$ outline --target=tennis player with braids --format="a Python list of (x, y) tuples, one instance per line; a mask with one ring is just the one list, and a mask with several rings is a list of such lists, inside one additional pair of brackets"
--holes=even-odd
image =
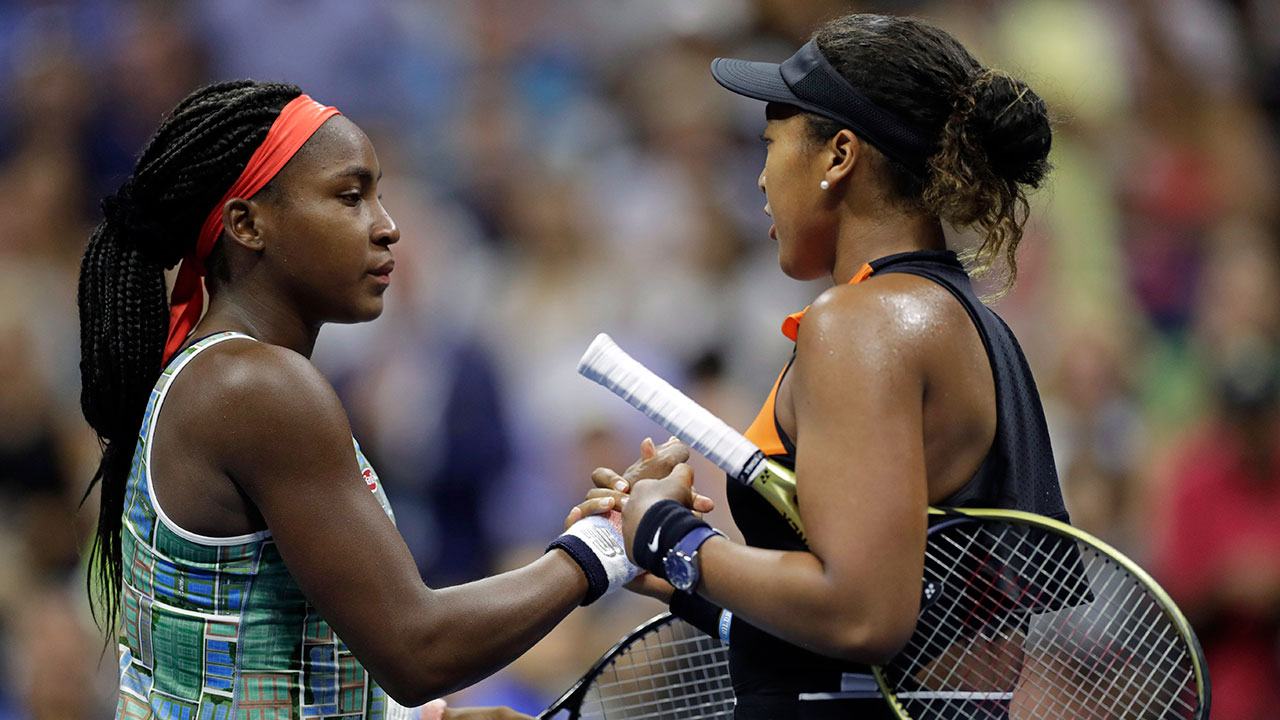
[[(203, 87), (174, 108), (142, 151), (132, 176), (103, 204), (105, 219), (94, 231), (84, 254), (79, 289), (83, 412), (103, 442), (103, 458), (92, 483), (100, 488), (101, 510), (90, 571), (109, 631), (120, 633), (120, 690), (117, 718), (407, 718), (401, 705), (417, 705), (476, 681), (524, 652), (576, 606), (592, 601), (636, 574), (621, 548), (620, 527), (596, 515), (575, 521), (543, 556), (524, 568), (442, 591), (425, 586), (397, 529), (381, 485), (353, 438), (337, 395), (308, 359), (323, 323), (369, 321), (380, 315), (393, 272), (392, 248), (401, 234), (379, 200), (379, 163), (369, 140), (353, 122), (288, 85), (239, 81)], [(680, 446), (667, 446), (633, 475), (664, 473), (686, 456)], [(510, 710), (447, 711), (448, 717), (511, 717)], [(163, 270), (180, 263), (170, 302)]]
[[(1028, 207), (1025, 192), (1043, 183), (1052, 134), (1044, 102), (1022, 81), (983, 66), (947, 33), (916, 19), (852, 14), (822, 26), (812, 40), (781, 65), (717, 59), (711, 67), (716, 81), (733, 92), (765, 101), (767, 157), (759, 180), (783, 272), (801, 281), (829, 276), (835, 285), (783, 324), (796, 349), (747, 436), (767, 454), (795, 470), (807, 545), (763, 498), (739, 483), (729, 482), (729, 504), (747, 545), (720, 538), (687, 508), (692, 478), (684, 465), (666, 479), (635, 482), (623, 512), (627, 547), (637, 565), (660, 577), (674, 560), (688, 593), (648, 578), (645, 588), (670, 600), (673, 612), (728, 640), (739, 719), (889, 716), (865, 666), (890, 658), (910, 636), (920, 606), (928, 505), (1003, 507), (1066, 518), (1039, 398), (1025, 359), (1008, 327), (977, 298), (966, 269), (1005, 263), (1011, 280)], [(973, 228), (980, 242), (967, 267), (947, 248), (944, 225)], [(620, 477), (598, 469), (592, 497), (607, 496)], [(819, 698), (824, 693), (868, 691), (863, 702)]]

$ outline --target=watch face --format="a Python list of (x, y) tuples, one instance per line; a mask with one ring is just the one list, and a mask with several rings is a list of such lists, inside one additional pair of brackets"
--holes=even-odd
[(683, 591), (689, 591), (697, 580), (691, 560), (678, 553), (672, 551), (664, 560), (664, 568), (667, 574), (668, 581), (677, 589)]

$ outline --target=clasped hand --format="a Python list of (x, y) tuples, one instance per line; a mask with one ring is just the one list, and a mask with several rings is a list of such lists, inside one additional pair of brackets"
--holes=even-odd
[[(689, 458), (689, 447), (673, 438), (658, 447), (647, 437), (641, 444), (640, 458), (620, 474), (609, 468), (596, 468), (591, 476), (594, 487), (587, 493), (586, 500), (573, 508), (564, 522), (566, 528), (587, 515), (621, 512), (627, 555), (633, 559), (632, 548), (637, 527), (646, 510), (662, 500), (674, 500), (700, 513), (711, 511), (715, 506), (711, 499), (696, 492), (693, 487), (693, 470), (686, 462)], [(627, 585), (630, 590), (668, 602), (674, 589), (663, 580), (644, 573)]]

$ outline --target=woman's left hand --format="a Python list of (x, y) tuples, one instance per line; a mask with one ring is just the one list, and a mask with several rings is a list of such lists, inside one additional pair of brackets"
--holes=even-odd
[(675, 466), (667, 476), (659, 479), (646, 479), (635, 482), (630, 492), (630, 496), (623, 510), (623, 530), (628, 557), (634, 561), (633, 547), (637, 528), (643, 515), (655, 504), (664, 500), (674, 500), (692, 509), (694, 505), (695, 495), (693, 491), (693, 470), (688, 464), (680, 463)]
[[(658, 447), (649, 437), (641, 443), (639, 459), (620, 475), (610, 468), (601, 467), (594, 470), (591, 476), (594, 488), (588, 491), (585, 501), (573, 507), (565, 519), (564, 525), (566, 529), (578, 520), (591, 514), (605, 514), (623, 509), (627, 503), (632, 485), (639, 480), (649, 478), (661, 478), (670, 474), (675, 466), (688, 460), (689, 448), (674, 437)], [(697, 512), (702, 513), (713, 511), (715, 505), (713, 500), (694, 491), (692, 508)]]

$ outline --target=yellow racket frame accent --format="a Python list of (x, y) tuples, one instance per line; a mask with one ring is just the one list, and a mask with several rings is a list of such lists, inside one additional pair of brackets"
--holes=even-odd
[[(699, 447), (697, 434), (687, 427), (673, 426), (667, 421), (674, 421), (674, 411), (653, 405), (652, 398), (643, 399), (621, 389), (624, 378), (628, 385), (648, 385), (648, 395), (664, 396), (670, 402), (674, 396), (684, 411), (695, 410), (708, 425), (724, 424), (617, 348), (603, 333), (579, 362), (579, 372), (609, 389), (654, 420), (692, 445)], [(930, 516), (966, 516), (976, 519), (1004, 520), (1039, 528), (1075, 539), (1096, 549), (1128, 571), (1150, 590), (1174, 625), (1179, 635), (1192, 651), (1192, 662), (1200, 703), (1200, 720), (1207, 715), (1210, 691), (1203, 653), (1187, 620), (1166, 592), (1138, 565), (1104, 542), (1065, 523), (1032, 513), (1001, 509), (941, 508), (929, 507)], [(756, 454), (749, 468), (725, 467), (725, 456), (716, 462), (738, 482), (748, 485), (776, 510), (799, 536), (808, 543), (800, 512), (795, 472), (762, 454), (761, 450), (726, 426), (723, 430), (752, 448)], [(873, 672), (882, 693), (900, 720), (913, 720), (890, 691), (880, 666), (873, 666)], [(598, 360), (606, 356), (613, 357), (614, 367), (599, 366)], [(626, 368), (635, 377), (620, 372), (618, 368)], [(602, 341), (610, 347), (596, 348)]]
[[(932, 516), (966, 516), (978, 519), (992, 519), (1009, 521), (1042, 528), (1075, 539), (1098, 550), (1127, 570), (1149, 589), (1159, 602), (1167, 617), (1171, 619), (1180, 637), (1192, 650), (1192, 662), (1199, 698), (1204, 706), (1208, 705), (1209, 690), (1204, 657), (1190, 624), (1167, 592), (1141, 567), (1107, 543), (1075, 527), (1054, 519), (1028, 512), (1004, 509), (942, 508), (929, 507), (927, 512)], [(807, 541), (799, 508), (795, 473), (773, 460), (766, 458), (763, 471), (748, 484), (780, 513), (803, 540)], [(900, 720), (917, 720), (909, 715), (891, 692), (879, 666), (873, 666), (872, 670), (882, 694)]]
[(763, 470), (753, 479), (746, 483), (770, 504), (788, 523), (795, 532), (807, 543), (807, 539), (799, 512), (799, 505), (795, 473), (773, 460), (766, 458), (763, 464)]
[[(1179, 635), (1191, 650), (1192, 662), (1200, 703), (1200, 718), (1206, 717), (1209, 695), (1209, 690), (1204, 657), (1190, 624), (1169, 595), (1145, 570), (1107, 543), (1079, 529), (1057, 520), (1032, 513), (1006, 509), (940, 508), (929, 507), (928, 512), (930, 516), (966, 516), (974, 518), (1003, 520), (1042, 528), (1082, 542), (1100, 551), (1132, 574), (1149, 589), (1159, 602), (1167, 617), (1171, 619)], [(900, 720), (920, 720), (908, 714), (889, 688), (880, 666), (873, 666), (872, 670), (882, 694)]]

